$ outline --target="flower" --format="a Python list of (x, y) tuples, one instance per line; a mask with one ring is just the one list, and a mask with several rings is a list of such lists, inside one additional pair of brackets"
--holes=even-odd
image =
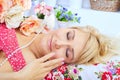
[(28, 36), (33, 33), (36, 32), (37, 32), (37, 29), (38, 31), (41, 27), (40, 28), (40, 24), (42, 21), (41, 20), (34, 16), (30, 16), (30, 17), (25, 19), (21, 24), (20, 26), (20, 30), (24, 35)]
[(52, 7), (45, 4), (45, 2), (43, 2), (39, 3), (39, 4), (35, 6), (35, 13), (36, 13), (38, 18), (43, 19), (44, 19), (45, 16), (49, 16), (51, 14), (52, 8)]
[(29, 10), (31, 7), (31, 0), (13, 0), (15, 4), (22, 6), (24, 10)]
[(102, 79), (100, 80), (112, 80), (112, 74), (109, 72), (104, 72), (102, 75)]
[(78, 77), (79, 73), (79, 69), (73, 65), (69, 65), (71, 66), (68, 66), (69, 74), (72, 78), (77, 79), (78, 79), (79, 75)]
[(120, 75), (120, 65), (119, 61), (115, 60), (115, 62), (111, 61), (107, 61), (109, 62), (105, 63), (105, 67), (102, 68), (106, 68), (104, 69), (108, 71), (105, 71), (95, 72), (99, 79), (100, 77), (101, 79), (102, 80), (117, 80), (118, 79), (119, 80), (119, 76), (117, 75)]
[(120, 68), (118, 68), (120, 67), (116, 68), (116, 74), (119, 75), (120, 75)]
[(52, 75), (51, 71), (50, 73), (48, 73), (44, 80), (52, 80), (53, 73)]
[(65, 65), (58, 67), (58, 71), (59, 71), (63, 74), (66, 72), (67, 66)]
[(0, 23), (1, 23), (5, 22), (7, 26), (7, 28), (15, 28), (19, 27), (19, 26), (23, 19), (23, 15), (24, 11), (30, 9), (31, 7), (31, 0), (0, 0)]
[(7, 10), (11, 8), (13, 5), (11, 1), (12, 0), (0, 0), (0, 23), (3, 23), (4, 21), (5, 13), (7, 13)]
[(55, 13), (57, 14), (55, 14), (58, 21), (62, 21), (67, 22), (69, 21), (76, 22), (80, 23), (80, 16), (79, 18), (77, 13), (73, 14), (71, 10), (70, 12), (67, 8), (65, 8), (59, 5), (53, 9), (55, 9)]
[(60, 71), (56, 72), (54, 72), (52, 78), (52, 80), (64, 80), (64, 77)]
[(19, 27), (20, 24), (23, 20), (23, 8), (21, 6), (17, 5), (9, 9), (5, 15), (4, 19), (6, 23), (6, 27), (10, 29), (11, 28), (15, 28)]
[[(73, 65), (67, 65), (67, 64), (64, 64), (62, 66), (57, 67), (57, 68), (52, 70), (50, 73), (51, 75), (49, 76), (49, 74), (47, 75), (44, 80), (81, 80), (81, 78), (78, 73), (79, 73), (78, 69), (74, 66)], [(52, 78), (51, 77), (52, 77)], [(51, 78), (51, 79), (50, 79)]]

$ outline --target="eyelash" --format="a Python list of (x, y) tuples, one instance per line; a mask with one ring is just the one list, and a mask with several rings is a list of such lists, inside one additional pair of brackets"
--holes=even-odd
[(66, 56), (68, 59), (68, 51), (69, 49), (67, 47), (66, 52)]
[(70, 32), (67, 32), (67, 40), (69, 40), (69, 36)]

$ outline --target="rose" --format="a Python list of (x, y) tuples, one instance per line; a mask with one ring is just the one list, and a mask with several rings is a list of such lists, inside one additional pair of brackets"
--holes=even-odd
[[(5, 19), (8, 14), (9, 16), (8, 11), (12, 10), (11, 9), (11, 8), (17, 6), (21, 6), (21, 7), (23, 11), (22, 11), (23, 13), (26, 9), (27, 10), (31, 8), (31, 0), (0, 0), (0, 23), (6, 22), (5, 21)], [(14, 12), (13, 10), (14, 13), (11, 14), (16, 14), (16, 10), (19, 11), (17, 8)], [(13, 19), (11, 15), (9, 19), (11, 22), (11, 17)], [(20, 14), (19, 13), (19, 15), (20, 15)], [(17, 14), (17, 16), (18, 16), (18, 15)], [(20, 17), (19, 16), (19, 18), (20, 18)]]
[(9, 9), (10, 10), (6, 13), (4, 18), (6, 23), (6, 27), (9, 28), (15, 28), (19, 27), (20, 24), (23, 20), (23, 8), (20, 6), (17, 5), (13, 7)]
[(117, 68), (116, 70), (116, 74), (119, 75), (120, 75), (120, 68)]
[(33, 33), (36, 32), (37, 32), (37, 30), (41, 29), (40, 24), (40, 23), (43, 21), (39, 19), (34, 16), (30, 16), (29, 18), (25, 19), (25, 21), (23, 21), (23, 22), (20, 26), (20, 30), (24, 35), (28, 36)]
[(102, 75), (102, 79), (100, 80), (112, 80), (112, 74), (109, 72), (104, 72)]
[(9, 8), (13, 5), (11, 1), (12, 0), (0, 0), (0, 23), (3, 23), (4, 21), (4, 16), (8, 9), (11, 9)]
[(13, 0), (13, 2), (15, 5), (19, 5), (23, 7), (25, 11), (26, 10), (29, 10), (31, 7), (31, 0)]

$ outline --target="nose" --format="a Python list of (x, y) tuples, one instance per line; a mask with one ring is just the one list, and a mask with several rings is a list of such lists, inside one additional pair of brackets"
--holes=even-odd
[(56, 40), (54, 45), (55, 49), (60, 49), (62, 47), (66, 47), (70, 46), (70, 43), (66, 41)]

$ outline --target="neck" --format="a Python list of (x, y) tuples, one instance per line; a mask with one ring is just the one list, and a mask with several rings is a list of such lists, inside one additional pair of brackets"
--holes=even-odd
[(42, 51), (40, 46), (39, 46), (41, 42), (41, 37), (42, 39), (43, 34), (39, 34), (29, 47), (29, 48), (35, 56), (37, 58), (44, 56), (43, 55), (41, 51)]

